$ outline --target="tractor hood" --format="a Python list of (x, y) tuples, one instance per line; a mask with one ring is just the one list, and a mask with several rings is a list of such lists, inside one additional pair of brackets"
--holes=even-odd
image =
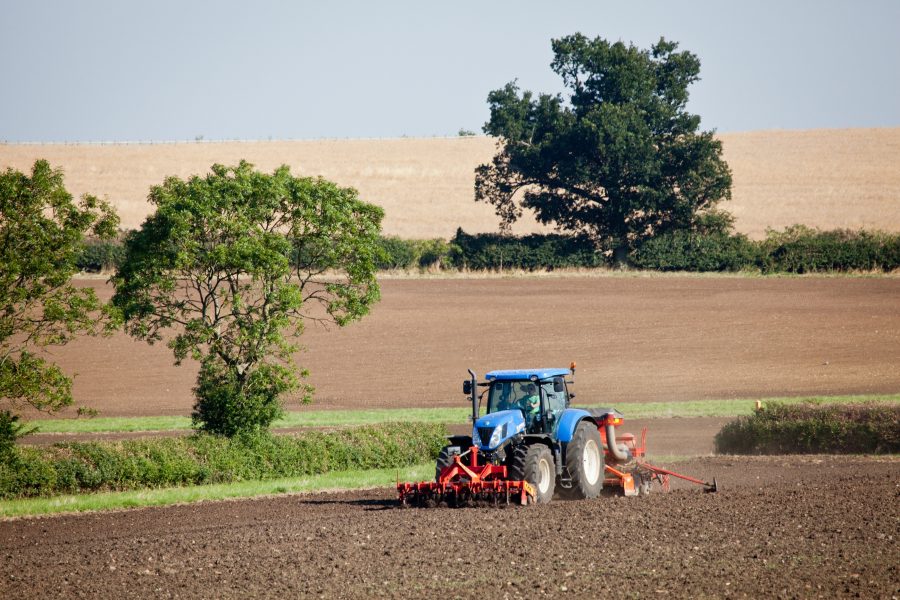
[(473, 431), (473, 442), (482, 450), (493, 450), (497, 448), (510, 438), (525, 431), (525, 419), (520, 409), (515, 409), (491, 413), (480, 418), (476, 421)]

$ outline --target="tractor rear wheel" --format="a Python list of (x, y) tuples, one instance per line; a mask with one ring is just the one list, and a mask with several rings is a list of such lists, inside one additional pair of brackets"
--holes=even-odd
[(523, 479), (534, 487), (536, 494), (535, 503), (549, 503), (554, 493), (556, 476), (553, 456), (549, 448), (543, 444), (537, 443), (528, 447), (524, 460)]
[(597, 427), (588, 421), (582, 421), (578, 425), (574, 434), (566, 449), (566, 465), (572, 484), (570, 488), (564, 488), (560, 489), (560, 495), (568, 499), (589, 499), (599, 496), (603, 487), (604, 461), (601, 438)]

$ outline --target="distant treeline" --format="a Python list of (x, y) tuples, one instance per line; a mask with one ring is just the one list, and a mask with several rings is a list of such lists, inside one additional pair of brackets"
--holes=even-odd
[[(754, 241), (741, 234), (676, 232), (659, 236), (647, 242), (630, 255), (630, 264), (635, 269), (661, 271), (717, 272), (754, 271), (764, 273), (799, 273), (862, 271), (891, 271), (900, 268), (900, 235), (875, 231), (821, 230), (795, 225), (783, 231), (770, 231), (763, 241)], [(596, 251), (588, 238), (557, 234), (533, 234), (521, 237), (495, 234), (468, 234), (460, 228), (450, 241), (441, 239), (413, 240), (389, 236), (380, 238), (379, 270), (521, 270), (528, 271), (570, 268), (611, 267), (611, 257)], [(78, 263), (83, 272), (113, 271), (125, 256), (121, 241), (107, 242), (87, 240)]]

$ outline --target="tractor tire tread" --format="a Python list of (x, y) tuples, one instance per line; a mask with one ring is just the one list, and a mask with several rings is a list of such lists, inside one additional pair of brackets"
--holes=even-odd
[[(601, 440), (598, 428), (588, 421), (582, 421), (577, 427), (571, 440), (566, 447), (565, 465), (571, 479), (572, 484), (570, 488), (561, 488), (559, 492), (560, 496), (566, 499), (588, 499), (598, 497), (602, 491), (605, 466)], [(599, 474), (594, 482), (590, 482), (584, 468), (583, 455), (591, 440), (598, 455), (599, 465)]]

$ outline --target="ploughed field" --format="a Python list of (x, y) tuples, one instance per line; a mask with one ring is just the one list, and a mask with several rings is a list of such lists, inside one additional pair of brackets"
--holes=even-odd
[(896, 458), (796, 456), (788, 457), (706, 457), (671, 466), (704, 478), (717, 477), (722, 491), (714, 495), (676, 484), (669, 494), (654, 491), (648, 498), (601, 497), (592, 501), (558, 502), (525, 508), (403, 509), (396, 506), (392, 489), (282, 497), (0, 522), (0, 596), (7, 598), (105, 597), (323, 597), (327, 598), (742, 597), (898, 597), (900, 591), (900, 463)]
[[(0, 598), (115, 597), (481, 598), (596, 597), (898, 597), (900, 588), (900, 459), (845, 456), (701, 457), (670, 464), (665, 456), (710, 454), (714, 434), (727, 419), (628, 420), (627, 401), (818, 394), (896, 392), (900, 386), (900, 279), (798, 278), (574, 277), (566, 278), (384, 280), (383, 299), (370, 316), (347, 329), (309, 330), (303, 340), (311, 351), (301, 357), (318, 389), (316, 408), (431, 406), (465, 405), (459, 386), (467, 367), (562, 366), (578, 359), (576, 403), (608, 403), (626, 412), (625, 429), (636, 433), (648, 426), (649, 461), (707, 480), (717, 477), (721, 491), (714, 495), (674, 479), (671, 493), (655, 490), (648, 498), (610, 497), (527, 507), (400, 509), (393, 489), (297, 495), (90, 514), (0, 521)], [(165, 346), (149, 347), (120, 334), (111, 338), (83, 340), (54, 352), (54, 359), (79, 374), (75, 388), (79, 403), (102, 409), (104, 415), (187, 414), (194, 370), (174, 367)]]
[[(382, 282), (382, 299), (363, 320), (345, 328), (310, 326), (300, 340), (308, 350), (298, 355), (298, 363), (309, 369), (316, 394), (312, 409), (338, 409), (465, 406), (460, 384), (470, 367), (482, 376), (487, 369), (578, 365), (575, 404), (612, 405), (627, 413), (627, 402), (813, 395), (897, 393), (900, 381), (900, 278), (801, 278), (574, 276), (452, 279), (387, 279)], [(190, 415), (197, 366), (190, 361), (175, 368), (170, 350), (162, 343), (150, 346), (120, 333), (108, 338), (84, 338), (52, 351), (51, 358), (75, 376), (75, 403), (98, 409), (102, 416)], [(113, 290), (101, 279), (79, 281), (96, 289), (106, 299)]]

